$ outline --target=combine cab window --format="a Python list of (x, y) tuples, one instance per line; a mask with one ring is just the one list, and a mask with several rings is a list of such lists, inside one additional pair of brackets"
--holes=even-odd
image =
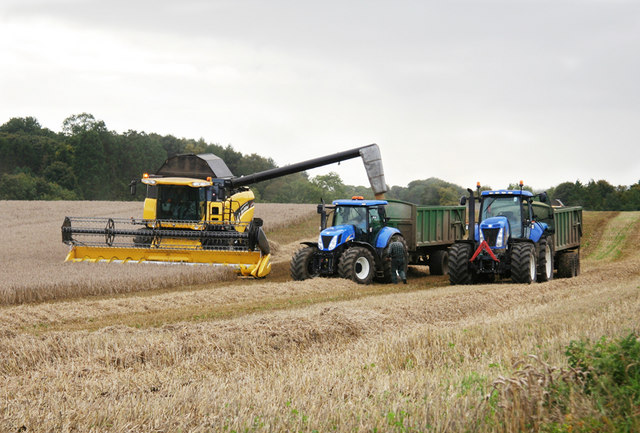
[(511, 234), (515, 237), (522, 237), (522, 223), (523, 219), (522, 214), (522, 209), (520, 197), (516, 196), (501, 196), (499, 197), (488, 197), (484, 199), (481, 211), (480, 220), (483, 221), (488, 218), (502, 216), (506, 217), (509, 222)]
[(187, 186), (161, 185), (158, 189), (157, 218), (165, 220), (175, 220), (194, 221), (201, 220), (204, 214), (206, 193), (204, 188), (195, 188)]

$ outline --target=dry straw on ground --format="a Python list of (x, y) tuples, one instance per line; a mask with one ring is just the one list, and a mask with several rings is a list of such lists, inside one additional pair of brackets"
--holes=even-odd
[[(525, 373), (534, 380), (548, 377), (553, 366), (564, 367), (563, 350), (570, 340), (639, 330), (637, 319), (640, 308), (640, 258), (634, 245), (640, 232), (639, 213), (630, 229), (628, 216), (606, 218), (603, 234), (591, 251), (608, 250), (615, 258), (604, 260), (585, 259), (581, 277), (532, 285), (503, 284), (444, 287), (440, 277), (419, 277), (392, 294), (368, 292), (371, 288), (336, 279), (318, 279), (307, 282), (277, 281), (231, 281), (179, 293), (137, 293), (130, 296), (10, 306), (0, 309), (0, 431), (97, 431), (112, 432), (181, 431), (403, 431), (523, 431), (518, 421), (487, 425), (487, 397), (496, 381), (520, 380)], [(534, 412), (537, 423), (552, 419), (555, 414), (537, 410), (539, 388), (531, 387), (528, 394), (518, 394), (518, 406), (510, 413)], [(196, 316), (173, 320), (170, 311), (196, 311), (201, 306), (234, 313), (221, 318)], [(542, 362), (517, 375), (512, 367), (532, 354)], [(309, 299), (308, 304), (286, 306), (286, 300)], [(364, 297), (341, 300), (342, 294), (363, 292)], [(123, 325), (133, 314), (140, 318), (140, 325)], [(630, 230), (625, 240), (609, 234)], [(158, 323), (143, 321), (146, 314), (160, 318)], [(511, 389), (502, 387), (505, 408)]]

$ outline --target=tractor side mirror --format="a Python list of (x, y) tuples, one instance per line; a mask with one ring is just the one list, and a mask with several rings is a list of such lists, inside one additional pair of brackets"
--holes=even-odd
[(129, 187), (130, 185), (130, 192), (133, 197), (136, 193), (137, 179), (136, 181), (135, 179), (131, 181)]
[(540, 202), (544, 203), (547, 202), (548, 198), (546, 191), (539, 194), (539, 196)]
[(462, 196), (460, 199), (460, 204), (461, 206), (465, 206), (467, 202), (467, 198), (466, 196)]
[(318, 206), (317, 204), (317, 212), (318, 214), (322, 214), (324, 210), (324, 206), (323, 204), (319, 204)]

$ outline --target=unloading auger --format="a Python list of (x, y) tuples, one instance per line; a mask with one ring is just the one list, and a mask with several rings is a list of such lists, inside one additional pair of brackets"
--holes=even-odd
[(171, 157), (153, 174), (131, 182), (131, 189), (134, 194), (137, 182), (145, 184), (147, 189), (142, 218), (116, 218), (66, 217), (61, 228), (63, 242), (71, 247), (65, 261), (203, 264), (233, 266), (243, 276), (264, 277), (270, 272), (270, 249), (260, 218), (254, 218), (254, 195), (247, 185), (358, 157), (362, 157), (372, 188), (378, 199), (387, 191), (379, 148), (376, 144), (372, 144), (286, 166), (239, 177), (233, 175), (222, 159), (212, 154), (185, 154)]

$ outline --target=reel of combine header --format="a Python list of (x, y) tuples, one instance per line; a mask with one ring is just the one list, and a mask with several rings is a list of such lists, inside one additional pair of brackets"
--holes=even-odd
[(249, 224), (243, 223), (208, 224), (201, 221), (154, 220), (114, 218), (66, 217), (61, 228), (63, 242), (72, 247), (65, 261), (79, 262), (83, 261), (117, 263), (173, 263), (223, 265), (235, 267), (242, 275), (260, 277), (267, 275), (270, 270), (270, 248), (262, 227), (262, 219), (254, 218)]

